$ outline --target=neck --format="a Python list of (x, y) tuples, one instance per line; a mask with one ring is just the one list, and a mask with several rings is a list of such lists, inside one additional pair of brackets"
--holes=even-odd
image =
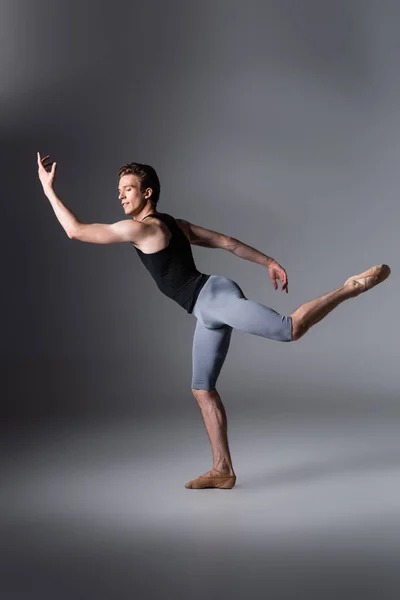
[(134, 220), (139, 221), (141, 221), (146, 217), (151, 214), (157, 214), (157, 210), (152, 206), (148, 207), (146, 207), (143, 211), (134, 217)]

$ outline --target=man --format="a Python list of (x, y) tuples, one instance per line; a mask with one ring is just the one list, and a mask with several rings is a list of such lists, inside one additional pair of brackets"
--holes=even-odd
[(314, 325), (345, 300), (355, 297), (386, 279), (391, 271), (387, 265), (376, 266), (361, 274), (351, 277), (339, 288), (302, 305), (289, 316), (282, 316), (267, 306), (247, 299), (238, 285), (228, 278), (200, 273), (195, 267), (190, 244), (227, 250), (240, 257), (266, 267), (275, 289), (278, 290), (277, 280), (281, 282), (281, 291), (288, 293), (288, 280), (286, 272), (275, 260), (233, 238), (157, 211), (160, 189), (158, 176), (152, 167), (138, 163), (126, 164), (119, 169), (119, 198), (126, 216), (131, 217), (113, 224), (83, 224), (75, 217), (57, 196), (53, 188), (56, 163), (51, 163), (48, 155), (42, 159), (37, 153), (38, 173), (44, 191), (59, 221), (69, 238), (99, 244), (128, 242), (133, 244), (141, 260), (155, 280), (159, 289), (197, 318), (193, 344), (193, 368), (192, 391), (200, 407), (213, 452), (213, 469), (188, 483), (184, 487), (193, 489), (208, 488), (232, 489), (236, 481), (228, 444), (226, 412), (215, 386), (228, 351), (232, 330), (236, 329), (279, 341), (294, 341), (299, 339)]

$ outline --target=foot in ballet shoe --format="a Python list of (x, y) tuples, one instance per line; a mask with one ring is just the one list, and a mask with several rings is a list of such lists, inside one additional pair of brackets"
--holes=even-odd
[(192, 480), (185, 484), (185, 488), (192, 489), (205, 489), (209, 488), (228, 489), (232, 489), (236, 482), (236, 476), (233, 474), (222, 473), (216, 469), (212, 469), (212, 470), (196, 479)]
[(355, 296), (368, 290), (385, 280), (389, 276), (391, 271), (388, 265), (382, 264), (373, 267), (366, 271), (358, 275), (350, 277), (351, 278), (347, 279), (344, 285), (353, 287)]

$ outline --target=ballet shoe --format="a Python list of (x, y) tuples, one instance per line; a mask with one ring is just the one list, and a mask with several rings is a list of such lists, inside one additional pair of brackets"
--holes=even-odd
[(185, 484), (185, 488), (190, 489), (205, 489), (209, 488), (228, 489), (232, 489), (236, 482), (236, 475), (228, 475), (218, 471), (216, 468), (211, 470), (217, 474), (213, 475), (203, 475)]
[(373, 267), (366, 271), (358, 275), (353, 276), (347, 279), (344, 285), (352, 284), (353, 286), (358, 288), (358, 294), (362, 293), (370, 289), (380, 283), (384, 281), (390, 274), (391, 270), (389, 266), (385, 264), (381, 264)]

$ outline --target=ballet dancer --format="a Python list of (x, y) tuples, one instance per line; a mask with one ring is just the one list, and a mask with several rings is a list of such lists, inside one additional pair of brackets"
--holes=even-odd
[(191, 245), (224, 249), (241, 258), (259, 264), (267, 270), (276, 291), (280, 282), (282, 291), (288, 294), (288, 277), (284, 268), (275, 260), (231, 236), (216, 232), (157, 211), (160, 192), (160, 183), (156, 171), (151, 166), (134, 162), (121, 166), (118, 172), (118, 198), (127, 219), (111, 224), (83, 223), (67, 208), (54, 191), (56, 164), (47, 155), (43, 158), (37, 152), (38, 178), (58, 220), (70, 239), (99, 244), (121, 243), (127, 242), (133, 245), (140, 259), (153, 278), (160, 291), (196, 317), (192, 354), (192, 392), (200, 409), (212, 448), (213, 468), (185, 485), (189, 489), (217, 488), (232, 489), (236, 481), (228, 441), (226, 411), (215, 386), (226, 357), (233, 329), (284, 342), (296, 341), (344, 301), (358, 296), (385, 280), (390, 275), (390, 268), (384, 264), (375, 266), (360, 274), (350, 277), (338, 288), (302, 305), (288, 316), (281, 315), (271, 308), (247, 298), (237, 283), (230, 278), (199, 272), (194, 263)]

